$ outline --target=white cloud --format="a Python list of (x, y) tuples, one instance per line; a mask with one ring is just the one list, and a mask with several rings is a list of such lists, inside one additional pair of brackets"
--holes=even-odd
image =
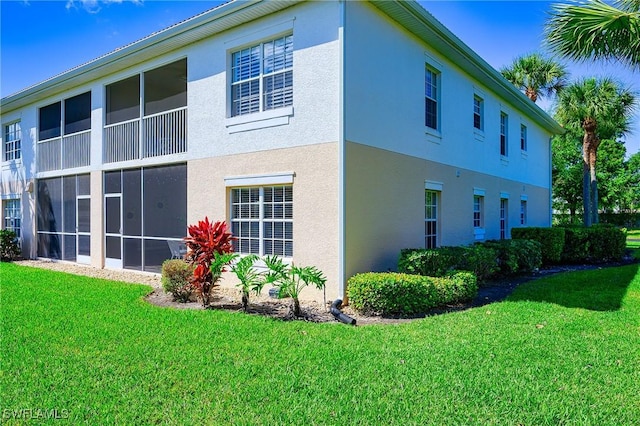
[(89, 13), (94, 14), (98, 13), (102, 9), (102, 5), (114, 4), (119, 4), (125, 1), (129, 1), (135, 4), (142, 4), (145, 0), (67, 0), (66, 7), (68, 9), (76, 9), (81, 8)]

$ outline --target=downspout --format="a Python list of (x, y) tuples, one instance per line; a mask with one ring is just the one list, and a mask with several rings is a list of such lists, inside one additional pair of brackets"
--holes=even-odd
[(339, 7), (340, 19), (338, 31), (339, 43), (340, 66), (339, 74), (339, 139), (338, 143), (339, 159), (339, 189), (338, 193), (339, 213), (339, 246), (338, 250), (339, 256), (338, 287), (338, 292), (337, 299), (343, 299), (346, 295), (346, 241), (345, 210), (346, 206), (345, 191), (345, 186), (346, 182), (345, 175), (345, 155), (346, 133), (345, 126), (346, 116), (345, 93), (346, 60), (345, 53), (345, 33), (346, 11), (346, 0), (339, 0)]

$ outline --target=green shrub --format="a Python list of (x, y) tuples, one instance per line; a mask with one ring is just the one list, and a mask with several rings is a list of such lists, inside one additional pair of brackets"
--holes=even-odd
[(434, 249), (407, 249), (401, 250), (398, 266), (399, 273), (414, 274), (435, 277), (442, 277), (454, 270), (463, 270), (473, 272), (479, 281), (483, 281), (495, 274), (498, 269), (496, 258), (496, 252), (492, 249), (479, 245), (473, 246), (447, 246)]
[(483, 282), (490, 278), (494, 277), (499, 270), (496, 250), (493, 249), (480, 244), (463, 248), (465, 249), (461, 254), (460, 259), (455, 269), (473, 272), (479, 282)]
[(456, 265), (455, 251), (453, 247), (443, 247), (435, 249), (402, 249), (398, 263), (398, 271), (401, 273), (437, 277), (446, 275), (448, 271), (454, 269)]
[(522, 239), (538, 241), (541, 245), (542, 249), (542, 261), (543, 265), (556, 264), (560, 262), (564, 246), (565, 236), (565, 232), (564, 228), (556, 227), (551, 228), (535, 227), (530, 227), (526, 228), (514, 228), (510, 231), (513, 239)]
[(20, 256), (21, 252), (18, 244), (18, 240), (17, 235), (14, 231), (10, 230), (0, 230), (0, 261), (11, 261), (15, 259)]
[(626, 232), (611, 225), (599, 224), (588, 228), (590, 236), (589, 241), (589, 255), (592, 263), (615, 261), (623, 260), (626, 248)]
[(188, 263), (181, 259), (172, 259), (163, 262), (161, 279), (162, 285), (165, 291), (173, 296), (173, 300), (184, 303), (190, 301), (194, 291), (193, 286), (190, 281), (193, 275), (194, 267)]
[(471, 299), (477, 294), (477, 284), (475, 276), (468, 272), (453, 272), (449, 277), (434, 277), (397, 273), (368, 273), (358, 274), (350, 278), (348, 282), (348, 295), (350, 303), (356, 310), (369, 314), (388, 315), (412, 315), (424, 313), (434, 307), (450, 303)]
[(566, 263), (579, 263), (588, 262), (590, 255), (590, 235), (589, 228), (581, 227), (568, 226), (564, 227), (565, 231), (565, 243), (562, 255), (562, 261)]
[(496, 251), (499, 274), (505, 276), (521, 273), (530, 272), (538, 268), (542, 265), (542, 250), (539, 242), (532, 240), (491, 240), (481, 244)]

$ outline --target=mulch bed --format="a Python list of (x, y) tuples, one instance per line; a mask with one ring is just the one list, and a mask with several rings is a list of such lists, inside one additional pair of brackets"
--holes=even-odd
[[(472, 301), (435, 308), (422, 315), (411, 317), (366, 316), (355, 311), (348, 306), (341, 308), (342, 312), (356, 319), (356, 325), (379, 324), (398, 324), (425, 317), (459, 311), (482, 306), (501, 301), (510, 295), (520, 284), (540, 278), (563, 272), (597, 269), (606, 267), (619, 266), (638, 262), (634, 259), (628, 258), (623, 262), (593, 265), (560, 265), (542, 269), (533, 273), (496, 280), (486, 283), (479, 289), (478, 294)], [(264, 316), (283, 321), (296, 320), (323, 323), (330, 322), (340, 324), (329, 311), (329, 307), (318, 303), (301, 301), (303, 317), (294, 317), (289, 299), (270, 299), (262, 296), (251, 302), (247, 314)], [(209, 309), (217, 309), (243, 313), (238, 291), (225, 288), (217, 288)], [(146, 297), (147, 301), (155, 305), (180, 309), (204, 309), (200, 302), (194, 302), (182, 303), (173, 301), (171, 295), (166, 293), (161, 289), (156, 289)]]

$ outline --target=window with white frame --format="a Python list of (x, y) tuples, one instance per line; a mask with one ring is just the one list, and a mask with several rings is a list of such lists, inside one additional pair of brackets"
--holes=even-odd
[(20, 122), (18, 121), (13, 123), (12, 123), (5, 126), (4, 139), (4, 161), (16, 160), (21, 158), (21, 129)]
[(438, 130), (439, 111), (439, 97), (438, 88), (440, 75), (436, 70), (428, 66), (425, 68), (425, 125), (431, 129)]
[(473, 106), (473, 122), (474, 128), (479, 130), (483, 130), (483, 109), (484, 103), (483, 99), (476, 95), (474, 95)]
[(507, 239), (508, 214), (508, 199), (502, 198), (500, 200), (500, 239)]
[(520, 203), (520, 224), (522, 225), (526, 225), (527, 223), (527, 200), (521, 200)]
[(484, 197), (479, 195), (474, 195), (473, 204), (473, 228), (483, 228), (483, 207)]
[(435, 248), (438, 244), (438, 215), (439, 193), (440, 192), (426, 189), (425, 192), (425, 248)]
[(231, 95), (231, 116), (237, 116), (289, 106), (293, 105), (293, 35), (287, 35), (240, 50), (232, 53), (232, 59), (231, 70), (232, 74)]
[(3, 202), (4, 225), (4, 229), (14, 231), (19, 239), (21, 232), (21, 204), (19, 199), (8, 199)]
[(245, 187), (231, 189), (231, 226), (234, 237), (234, 251), (242, 254), (275, 255), (286, 257), (293, 257), (293, 188), (290, 184), (283, 186)]
[(508, 116), (505, 112), (501, 112), (500, 117), (500, 155), (506, 157), (508, 154)]
[(523, 124), (521, 124), (520, 129), (520, 146), (522, 151), (527, 151), (527, 126)]

